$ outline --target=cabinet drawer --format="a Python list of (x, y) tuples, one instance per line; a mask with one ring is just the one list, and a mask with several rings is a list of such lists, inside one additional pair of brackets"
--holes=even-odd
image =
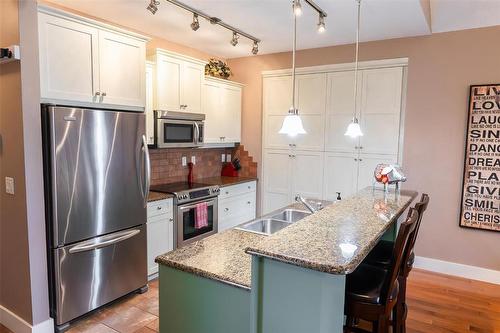
[(230, 217), (219, 220), (218, 228), (218, 232), (221, 232), (231, 228), (233, 228), (241, 224), (255, 219), (256, 215), (255, 216), (255, 212), (247, 212), (247, 214), (245, 215), (231, 216)]
[(218, 216), (219, 220), (222, 220), (235, 217), (244, 215), (255, 214), (256, 202), (256, 195), (255, 191), (250, 193), (219, 201), (218, 206), (219, 215)]
[(148, 218), (159, 215), (164, 214), (171, 213), (172, 211), (172, 207), (173, 203), (172, 199), (163, 199), (165, 200), (161, 200), (150, 202), (147, 205), (147, 216)]
[(233, 196), (256, 191), (256, 181), (253, 181), (249, 182), (233, 185), (221, 187), (219, 198), (219, 200), (222, 200)]

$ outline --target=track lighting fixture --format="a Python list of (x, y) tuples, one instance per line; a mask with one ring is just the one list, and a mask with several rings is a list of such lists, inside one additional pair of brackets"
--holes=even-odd
[(319, 19), (317, 27), (319, 33), (321, 33), (325, 32), (326, 29), (325, 24), (324, 16), (321, 12), (319, 15)]
[(150, 0), (150, 2), (148, 6), (147, 5), (147, 10), (149, 10), (153, 15), (158, 11), (158, 7), (157, 6), (161, 3), (157, 0)]
[(193, 21), (190, 26), (193, 31), (197, 31), (200, 27), (199, 21), (198, 18), (198, 14), (194, 13), (193, 16)]
[(258, 42), (256, 41), (254, 41), (252, 49), (252, 54), (257, 55), (259, 51), (258, 46)]
[(302, 14), (302, 8), (300, 0), (293, 0), (293, 11), (296, 17), (297, 16), (301, 16)]
[(239, 35), (235, 32), (233, 32), (233, 34), (232, 38), (230, 42), (232, 46), (236, 46), (238, 43)]

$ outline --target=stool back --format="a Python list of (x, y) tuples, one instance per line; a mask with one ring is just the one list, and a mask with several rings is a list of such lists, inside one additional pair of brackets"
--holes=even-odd
[(414, 233), (417, 223), (419, 215), (417, 210), (415, 208), (411, 208), (406, 219), (401, 225), (397, 236), (392, 256), (388, 274), (381, 291), (381, 300), (386, 305), (394, 287), (402, 265), (402, 261), (408, 244), (410, 241), (410, 236)]

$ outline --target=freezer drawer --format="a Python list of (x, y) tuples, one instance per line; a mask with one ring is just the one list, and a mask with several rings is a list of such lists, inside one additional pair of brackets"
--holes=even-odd
[(55, 269), (55, 308), (56, 324), (61, 325), (96, 308), (120, 297), (147, 284), (147, 238), (146, 225), (139, 226), (53, 250)]

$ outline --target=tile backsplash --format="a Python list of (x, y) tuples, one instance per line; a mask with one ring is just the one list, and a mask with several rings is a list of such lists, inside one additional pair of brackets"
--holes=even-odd
[(231, 154), (232, 157), (234, 148), (209, 148), (205, 149), (150, 149), (152, 174), (151, 175), (151, 184), (153, 185), (183, 181), (187, 181), (188, 171), (188, 166), (182, 167), (182, 157), (186, 157), (187, 162), (191, 162), (191, 157), (195, 156), (196, 162), (194, 166), (194, 178), (196, 179), (220, 176), (223, 164), (221, 158), (221, 154)]

